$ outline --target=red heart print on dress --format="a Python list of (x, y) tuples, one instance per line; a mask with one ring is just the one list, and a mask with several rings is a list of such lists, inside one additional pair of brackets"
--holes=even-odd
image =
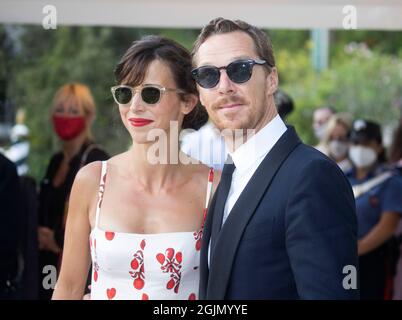
[(114, 239), (115, 233), (113, 232), (105, 232), (105, 236), (107, 240), (112, 241)]
[(139, 267), (139, 263), (137, 259), (135, 257), (131, 262), (131, 268), (135, 270)]
[(144, 287), (145, 281), (140, 278), (138, 278), (134, 280), (134, 287), (139, 290), (140, 290)]
[(196, 241), (196, 251), (200, 251), (202, 243), (200, 239)]
[(156, 257), (159, 263), (163, 265), (163, 264), (165, 260), (165, 256), (161, 253), (158, 253)]
[(138, 290), (141, 290), (145, 285), (144, 263), (144, 254), (142, 250), (144, 250), (146, 243), (145, 244), (145, 239), (143, 239), (140, 244), (141, 250), (138, 250), (134, 255), (134, 257), (130, 264), (131, 268), (134, 271), (129, 271), (130, 276), (134, 279), (133, 284), (134, 288)]
[(202, 229), (198, 231), (195, 231), (193, 234), (193, 235), (196, 242), (195, 245), (196, 250), (199, 251), (200, 251), (202, 244), (202, 236), (203, 232)]
[(109, 300), (111, 300), (115, 297), (116, 293), (116, 289), (114, 288), (110, 288), (112, 289), (107, 289), (107, 296)]
[(176, 259), (180, 264), (182, 261), (182, 253), (181, 252), (177, 252), (176, 255)]
[(171, 289), (175, 286), (175, 282), (173, 278), (169, 280), (166, 287), (170, 290)]
[(182, 262), (183, 258), (182, 256), (182, 252), (177, 252), (175, 255), (175, 250), (172, 248), (167, 248), (165, 251), (165, 256), (161, 253), (157, 254), (156, 258), (161, 265), (161, 269), (163, 273), (170, 273), (170, 280), (167, 282), (166, 287), (169, 290), (173, 289), (175, 293), (178, 293), (181, 279), (181, 274)]
[(166, 251), (166, 256), (168, 260), (171, 260), (173, 258), (174, 254), (174, 249), (172, 248), (168, 248)]

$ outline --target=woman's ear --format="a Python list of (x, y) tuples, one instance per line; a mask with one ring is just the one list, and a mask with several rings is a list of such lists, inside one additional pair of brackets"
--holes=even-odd
[(182, 113), (186, 115), (190, 113), (195, 107), (199, 100), (198, 96), (194, 94), (186, 94), (182, 105)]

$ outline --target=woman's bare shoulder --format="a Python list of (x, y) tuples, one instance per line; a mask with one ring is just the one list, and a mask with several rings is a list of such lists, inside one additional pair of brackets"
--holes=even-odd
[(129, 157), (129, 153), (127, 150), (126, 152), (118, 154), (112, 157), (108, 160), (108, 168), (111, 167), (124, 167), (130, 159)]
[[(102, 161), (95, 161), (86, 165), (80, 169), (76, 176), (74, 184), (80, 189), (84, 188), (88, 188), (88, 190), (98, 190), (101, 176), (102, 168)], [(119, 154), (114, 156), (107, 160), (108, 172), (110, 167), (117, 165), (122, 162), (125, 156), (124, 152), (123, 154)]]
[[(85, 166), (80, 170), (83, 177), (89, 176), (89, 178), (94, 177), (100, 177), (101, 172), (102, 168), (102, 161), (95, 161), (90, 163)], [(127, 152), (123, 153), (121, 153), (110, 157), (107, 161), (106, 160), (108, 169), (112, 166), (118, 166), (124, 164), (127, 160)]]
[(102, 165), (102, 161), (95, 161), (86, 165), (79, 170), (76, 176), (75, 180), (75, 184), (78, 184), (79, 186), (88, 187), (99, 183)]
[(191, 174), (193, 179), (199, 181), (200, 183), (205, 182), (210, 178), (211, 171), (212, 171), (214, 188), (214, 190), (219, 183), (221, 176), (221, 171), (212, 168), (204, 164), (200, 163), (198, 164), (193, 164), (189, 165), (191, 169), (190, 168)]

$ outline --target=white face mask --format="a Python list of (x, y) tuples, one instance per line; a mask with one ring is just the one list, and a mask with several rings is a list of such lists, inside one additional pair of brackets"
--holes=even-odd
[(328, 146), (330, 154), (335, 160), (338, 160), (344, 158), (347, 154), (349, 146), (349, 145), (347, 142), (338, 140), (333, 140), (329, 142)]
[(319, 141), (322, 141), (325, 135), (326, 129), (326, 124), (325, 124), (318, 126), (314, 128), (314, 133), (316, 137)]
[(371, 148), (358, 145), (356, 146), (351, 146), (349, 150), (349, 156), (354, 165), (358, 168), (362, 168), (369, 167), (374, 164), (377, 159), (377, 153)]

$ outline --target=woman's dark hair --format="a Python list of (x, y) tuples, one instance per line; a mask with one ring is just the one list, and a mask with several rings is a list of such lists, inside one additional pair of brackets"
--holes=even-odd
[(383, 164), (387, 162), (387, 160), (386, 151), (384, 147), (383, 148), (381, 152), (378, 156), (378, 163)]
[(358, 119), (353, 122), (351, 133), (350, 131), (350, 142), (357, 144), (365, 142), (374, 141), (382, 147), (382, 150), (377, 159), (378, 163), (383, 164), (387, 161), (386, 153), (385, 149), (383, 145), (382, 138), (381, 126), (378, 122), (362, 119)]
[(393, 137), (393, 141), (390, 150), (390, 162), (393, 163), (397, 162), (402, 159), (402, 122), (401, 122), (395, 132)]
[[(191, 57), (189, 51), (175, 41), (158, 36), (151, 35), (133, 42), (131, 46), (126, 52), (117, 65), (114, 72), (117, 83), (133, 86), (137, 86), (141, 84), (144, 78), (149, 65), (155, 60), (159, 60), (164, 62), (169, 66), (176, 84), (177, 88), (182, 90), (188, 94), (194, 94), (198, 96), (196, 85), (191, 75), (192, 64), (191, 63)], [(183, 119), (182, 129), (187, 129), (189, 128), (197, 130), (208, 121), (208, 115), (204, 107), (198, 102), (194, 109), (188, 114)], [(185, 102), (186, 94), (179, 94), (181, 99)]]

